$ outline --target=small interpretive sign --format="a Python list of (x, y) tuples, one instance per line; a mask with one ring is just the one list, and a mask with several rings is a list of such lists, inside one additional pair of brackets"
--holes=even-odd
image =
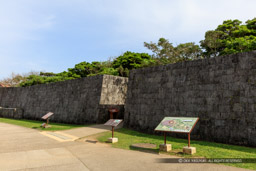
[(186, 133), (190, 133), (194, 127), (197, 122), (199, 118), (185, 117), (165, 117), (155, 129), (155, 131), (171, 132)]
[(55, 113), (49, 112), (43, 116), (42, 119), (46, 120), (47, 119), (53, 115)]
[(104, 125), (110, 126), (114, 126), (115, 127), (119, 125), (122, 121), (121, 119), (109, 119)]

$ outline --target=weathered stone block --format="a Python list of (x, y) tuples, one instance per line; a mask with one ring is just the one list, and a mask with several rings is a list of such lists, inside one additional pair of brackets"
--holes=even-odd
[(172, 145), (170, 144), (160, 144), (159, 147), (160, 152), (161, 151), (168, 152), (172, 150)]
[(191, 154), (191, 155), (196, 153), (196, 147), (183, 147), (183, 153), (187, 154)]
[(110, 137), (112, 138), (108, 138), (108, 142), (111, 143), (117, 143), (118, 142), (118, 138), (114, 138)]

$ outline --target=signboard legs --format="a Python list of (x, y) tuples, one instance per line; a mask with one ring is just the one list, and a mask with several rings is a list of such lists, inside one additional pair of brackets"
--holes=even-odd
[(188, 133), (188, 147), (190, 147), (190, 133)]
[(44, 123), (40, 126), (46, 128), (50, 128), (51, 126), (49, 124), (49, 117), (46, 121), (46, 123)]
[(114, 126), (112, 126), (112, 137), (110, 138), (108, 138), (108, 142), (113, 143), (114, 143), (118, 142), (118, 138), (114, 138)]
[[(118, 138), (114, 138), (114, 127), (118, 126), (122, 121), (123, 120), (117, 119), (111, 119), (107, 121), (104, 125), (111, 126), (112, 133), (112, 137), (110, 138), (108, 138), (108, 142), (113, 143), (114, 143), (118, 142)], [(110, 109), (112, 110), (109, 110), (109, 112), (113, 112), (114, 109)]]
[(166, 146), (166, 132), (164, 132), (164, 143)]
[(183, 153), (189, 154), (193, 154), (196, 153), (196, 148), (190, 146), (190, 134), (194, 128), (199, 119), (198, 117), (164, 117), (164, 118), (155, 129), (155, 131), (164, 132), (164, 144), (161, 144), (160, 146), (160, 150), (164, 151), (168, 151), (169, 145), (171, 150), (171, 144), (166, 144), (166, 134), (167, 132), (182, 133), (187, 134), (188, 138), (188, 146), (183, 147)]
[(114, 138), (114, 126), (112, 126), (112, 138)]
[(190, 147), (190, 133), (188, 133), (188, 146), (187, 147), (183, 147), (183, 153), (189, 154), (193, 154), (196, 153), (196, 148), (194, 147)]
[(49, 122), (49, 117), (47, 120), (46, 126), (48, 126)]
[(45, 122), (47, 123), (43, 123), (41, 126), (45, 128), (49, 128), (52, 126), (49, 125), (49, 121), (50, 117), (55, 113), (49, 112), (43, 116), (42, 119), (47, 121)]
[(159, 149), (161, 151), (168, 152), (172, 150), (172, 145), (170, 144), (166, 144), (166, 132), (164, 132), (164, 144), (160, 144)]

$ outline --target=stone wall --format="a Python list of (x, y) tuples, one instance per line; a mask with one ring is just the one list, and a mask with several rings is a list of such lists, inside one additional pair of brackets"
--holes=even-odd
[(127, 90), (128, 78), (123, 77), (119, 77), (108, 75), (104, 75), (104, 79), (103, 79), (101, 95), (100, 102), (101, 105), (124, 105), (125, 103), (126, 96)]
[(19, 119), (23, 118), (23, 110), (19, 108), (6, 108), (0, 107), (0, 117), (9, 118)]
[[(112, 76), (99, 75), (99, 76), (88, 77), (84, 78), (48, 84), (37, 85), (28, 87), (10, 88), (0, 88), (0, 106), (7, 108), (21, 108), (24, 112), (22, 118), (39, 120), (44, 114), (50, 111), (54, 113), (54, 116), (50, 120), (57, 122), (82, 124), (87, 123), (101, 123), (109, 118), (109, 114), (106, 112), (102, 112), (101, 102), (107, 101), (113, 105), (118, 105), (123, 104), (123, 99), (126, 93), (125, 91), (118, 91), (114, 93), (109, 93), (108, 91), (104, 90), (104, 87), (113, 85), (114, 86), (119, 86), (119, 89), (126, 89), (126, 82), (127, 78)], [(108, 99), (106, 100), (102, 96), (102, 94), (108, 95)], [(112, 94), (121, 98), (110, 97)], [(114, 90), (108, 89), (112, 92)], [(120, 80), (117, 83), (116, 80)]]
[[(256, 146), (256, 51), (243, 53), (201, 60), (183, 62), (162, 66), (144, 68), (130, 71), (129, 82), (127, 78), (105, 75), (84, 78), (49, 84), (38, 85), (22, 88), (0, 88), (0, 106), (5, 107), (0, 109), (0, 117), (7, 117), (33, 119), (39, 120), (44, 114), (50, 111), (55, 113), (51, 120), (57, 122), (82, 124), (87, 123), (103, 123), (109, 118), (108, 107), (117, 107), (120, 111), (118, 118), (124, 118), (124, 125), (126, 127), (150, 133), (153, 133), (155, 128), (164, 117), (169, 116), (200, 117), (200, 119), (192, 133), (191, 138), (218, 142), (251, 146)], [(173, 136), (182, 137), (187, 137), (179, 134), (172, 134)], [(8, 109), (5, 108), (16, 108), (20, 110)]]
[(108, 120), (109, 118), (109, 114), (108, 110), (113, 107), (118, 109), (119, 111), (119, 113), (114, 115), (114, 118), (123, 119), (124, 117), (124, 107), (127, 91), (128, 78), (122, 77), (113, 76), (109, 75), (104, 75), (104, 78), (102, 84), (101, 96), (100, 100), (99, 111), (99, 121), (102, 123)]
[[(130, 72), (127, 95), (125, 110), (125, 126), (131, 128), (142, 131), (153, 133), (153, 130), (164, 117), (169, 116), (200, 117), (200, 119), (192, 134), (192, 139), (199, 139), (225, 143), (253, 146), (256, 146), (256, 55), (256, 51), (243, 53), (201, 60), (183, 62), (162, 66), (152, 67), (134, 70)], [(179, 134), (172, 134), (175, 136), (183, 136)]]

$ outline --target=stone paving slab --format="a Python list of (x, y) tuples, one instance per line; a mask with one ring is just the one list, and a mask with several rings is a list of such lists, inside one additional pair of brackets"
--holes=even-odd
[(79, 138), (65, 133), (63, 132), (58, 131), (54, 132), (48, 131), (43, 131), (45, 132), (40, 132), (41, 134), (47, 136), (56, 140), (60, 142), (74, 141)]
[(3, 153), (14, 152), (23, 151), (36, 150), (50, 148), (56, 148), (65, 146), (70, 144), (70, 142), (60, 143), (57, 141), (40, 134), (41, 133), (37, 130), (32, 129), (5, 123), (0, 123), (0, 154)]
[[(96, 134), (108, 131), (111, 131), (111, 126), (107, 126), (102, 124), (97, 124), (99, 125), (93, 125), (80, 128), (76, 128), (68, 130), (60, 131), (58, 132), (61, 132), (74, 136), (81, 138), (84, 137)], [(122, 128), (123, 126), (123, 122), (120, 124), (116, 127), (115, 126), (115, 130), (118, 129)]]
[(100, 125), (91, 125), (93, 126), (89, 126), (80, 128), (76, 128), (68, 130), (61, 131), (61, 132), (71, 135), (75, 136), (80, 138), (88, 136), (95, 134), (96, 134), (112, 130), (110, 126)]

